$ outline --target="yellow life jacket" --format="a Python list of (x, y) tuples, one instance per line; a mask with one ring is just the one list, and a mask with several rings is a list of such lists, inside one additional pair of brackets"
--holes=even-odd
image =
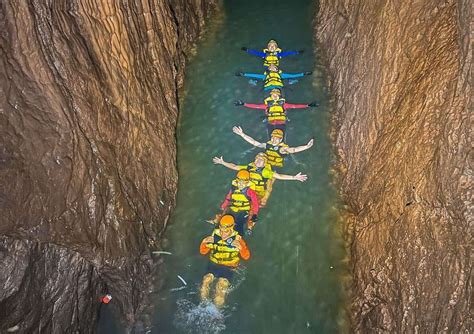
[(264, 100), (264, 102), (267, 106), (266, 112), (268, 121), (271, 123), (273, 121), (281, 121), (286, 122), (286, 118), (287, 120), (285, 109), (284, 110), (285, 99), (281, 98), (279, 100), (275, 101), (270, 97), (269, 97)]
[(215, 245), (215, 249), (211, 249), (210, 256), (210, 261), (217, 264), (227, 266), (236, 267), (239, 263), (240, 259), (238, 249), (232, 246), (232, 242), (237, 239), (238, 233), (235, 231), (233, 231), (230, 237), (224, 240), (221, 237), (219, 229), (215, 229), (212, 235), (214, 238), (213, 244)]
[(264, 66), (267, 67), (271, 64), (273, 64), (277, 66), (279, 66), (279, 61), (278, 52), (279, 54), (282, 50), (279, 48), (277, 48), (276, 51), (273, 52), (268, 50), (269, 49), (263, 49), (263, 51), (266, 55), (264, 61)]
[(278, 167), (282, 167), (284, 158), (283, 156), (284, 154), (280, 152), (283, 147), (288, 147), (288, 145), (287, 145), (282, 142), (277, 145), (272, 145), (271, 141), (267, 141), (265, 149), (266, 149), (265, 153), (267, 154), (268, 158), (268, 163), (272, 166)]
[(232, 180), (232, 191), (230, 201), (230, 209), (235, 212), (245, 211), (249, 211), (251, 206), (250, 199), (250, 198), (247, 194), (249, 187), (247, 187), (241, 190), (238, 189), (237, 185), (236, 180)]
[(265, 72), (265, 78), (264, 87), (273, 86), (278, 87), (282, 87), (284, 86), (281, 76), (282, 71), (280, 69), (278, 72), (274, 72), (268, 71)]
[(250, 181), (255, 185), (252, 189), (256, 192), (261, 194), (265, 192), (266, 179), (263, 177), (262, 172), (265, 167), (260, 168), (256, 167), (254, 163), (253, 162), (247, 165), (247, 171), (249, 171), (250, 175)]

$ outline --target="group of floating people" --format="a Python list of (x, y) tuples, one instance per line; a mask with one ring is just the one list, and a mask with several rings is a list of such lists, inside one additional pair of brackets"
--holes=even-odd
[(225, 161), (222, 156), (213, 158), (213, 163), (237, 171), (236, 178), (232, 180), (230, 189), (221, 205), (222, 212), (217, 214), (214, 219), (207, 221), (215, 225), (212, 234), (203, 239), (200, 245), (200, 253), (209, 257), (207, 272), (203, 278), (200, 290), (201, 301), (210, 300), (210, 292), (215, 281), (213, 302), (218, 308), (223, 306), (234, 273), (239, 264), (241, 259), (246, 260), (250, 259), (250, 252), (243, 236), (250, 236), (257, 223), (259, 210), (266, 206), (275, 180), (296, 180), (302, 182), (307, 181), (307, 176), (301, 173), (290, 175), (280, 173), (286, 155), (300, 152), (308, 149), (314, 145), (313, 138), (305, 145), (294, 147), (290, 147), (284, 142), (286, 137), (286, 124), (288, 120), (286, 112), (289, 109), (317, 107), (318, 103), (314, 102), (307, 104), (292, 104), (287, 102), (283, 96), (283, 90), (286, 80), (290, 80), (289, 84), (297, 83), (297, 79), (312, 74), (312, 72), (286, 73), (279, 69), (280, 59), (287, 56), (300, 54), (304, 50), (294, 51), (282, 51), (274, 39), (268, 42), (267, 47), (261, 51), (254, 50), (243, 47), (242, 50), (263, 59), (264, 73), (251, 73), (237, 72), (235, 75), (263, 81), (263, 91), (270, 95), (260, 104), (246, 103), (240, 100), (234, 102), (235, 106), (264, 110), (267, 124), (267, 134), (269, 140), (259, 141), (246, 134), (240, 126), (233, 127), (233, 132), (252, 145), (263, 150), (255, 156), (254, 161), (247, 164), (241, 165)]

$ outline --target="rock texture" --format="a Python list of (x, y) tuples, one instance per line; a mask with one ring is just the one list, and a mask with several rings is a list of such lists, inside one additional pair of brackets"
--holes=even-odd
[(99, 298), (106, 291), (113, 295), (113, 304), (130, 323), (135, 323), (146, 302), (151, 270), (155, 267), (149, 251), (159, 248), (159, 236), (165, 227), (174, 202), (177, 184), (175, 132), (178, 111), (177, 90), (182, 77), (186, 51), (201, 33), (205, 19), (215, 6), (215, 1), (199, 0), (78, 1), (24, 0), (0, 2), (0, 119), (1, 144), (0, 149), (0, 269), (0, 333), (9, 330), (25, 333), (46, 333), (93, 332), (100, 305)]
[(430, 333), (461, 333), (474, 332), (472, 313), (472, 218), (472, 107), (470, 99), (472, 86), (472, 10), (470, 0), (411, 0), (403, 1), (321, 0), (316, 27), (317, 37), (326, 53), (331, 88), (335, 102), (334, 137), (338, 160), (340, 190), (347, 209), (347, 235), (353, 279), (351, 288), (350, 313), (355, 332)]

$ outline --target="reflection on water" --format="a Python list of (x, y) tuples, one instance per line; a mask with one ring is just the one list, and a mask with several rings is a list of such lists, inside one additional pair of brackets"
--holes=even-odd
[[(315, 5), (312, 0), (270, 1), (241, 0), (224, 2), (225, 12), (216, 23), (210, 25), (208, 33), (197, 49), (197, 53), (187, 67), (178, 131), (178, 153), (179, 185), (177, 206), (166, 234), (171, 243), (167, 249), (172, 255), (163, 255), (165, 283), (157, 298), (153, 333), (334, 333), (340, 331), (341, 313), (343, 298), (340, 278), (345, 272), (342, 261), (344, 255), (342, 241), (338, 234), (337, 202), (329, 173), (331, 148), (328, 137), (329, 120), (328, 99), (319, 65), (314, 65), (313, 33), (311, 21), (314, 15)], [(253, 236), (246, 238), (253, 256), (240, 268), (223, 310), (219, 312), (212, 304), (199, 304), (199, 285), (206, 270), (207, 258), (199, 255), (199, 242), (212, 232), (212, 226), (204, 221), (214, 216), (228, 190), (234, 171), (212, 164), (212, 157), (222, 155), (226, 161), (242, 164), (250, 162), (258, 151), (232, 132), (233, 125), (240, 125), (246, 133), (259, 141), (266, 141), (266, 125), (262, 121), (263, 111), (234, 106), (232, 102), (238, 99), (251, 103), (262, 103), (265, 96), (260, 85), (253, 86), (245, 79), (234, 75), (236, 71), (263, 72), (261, 60), (241, 51), (240, 47), (262, 48), (270, 38), (276, 38), (284, 50), (306, 49), (305, 54), (283, 58), (281, 68), (288, 72), (314, 71), (313, 76), (303, 78), (286, 89), (286, 100), (291, 103), (308, 103), (316, 100), (322, 105), (318, 108), (290, 110), (287, 131), (287, 143), (291, 146), (306, 144), (310, 138), (315, 138), (315, 147), (287, 158), (282, 173), (293, 175), (301, 171), (309, 176), (308, 182), (276, 181), (267, 207), (261, 211)]]

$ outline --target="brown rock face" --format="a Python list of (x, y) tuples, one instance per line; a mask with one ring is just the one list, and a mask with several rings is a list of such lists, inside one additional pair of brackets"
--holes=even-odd
[(135, 322), (145, 303), (153, 263), (149, 251), (158, 247), (159, 236), (165, 227), (174, 202), (177, 182), (175, 136), (177, 113), (177, 89), (183, 73), (184, 53), (197, 38), (202, 30), (205, 18), (214, 6), (214, 1), (52, 1), (26, 0), (0, 3), (1, 59), (0, 63), (1, 117), (0, 175), (2, 187), (0, 191), (0, 333), (10, 328), (27, 333), (38, 331), (43, 333), (92, 332), (97, 318), (101, 293), (111, 292), (113, 303), (130, 322)]
[(470, 103), (471, 89), (472, 43), (470, 38), (471, 6), (468, 0), (437, 1), (433, 0), (387, 1), (321, 0), (316, 31), (326, 55), (329, 68), (330, 85), (335, 98), (335, 144), (339, 159), (341, 195), (347, 206), (347, 232), (353, 280), (350, 310), (354, 330), (358, 332), (434, 333), (441, 332), (457, 333), (474, 331), (469, 309), (472, 296), (472, 225), (472, 158), (469, 154), (472, 143), (472, 111)]

